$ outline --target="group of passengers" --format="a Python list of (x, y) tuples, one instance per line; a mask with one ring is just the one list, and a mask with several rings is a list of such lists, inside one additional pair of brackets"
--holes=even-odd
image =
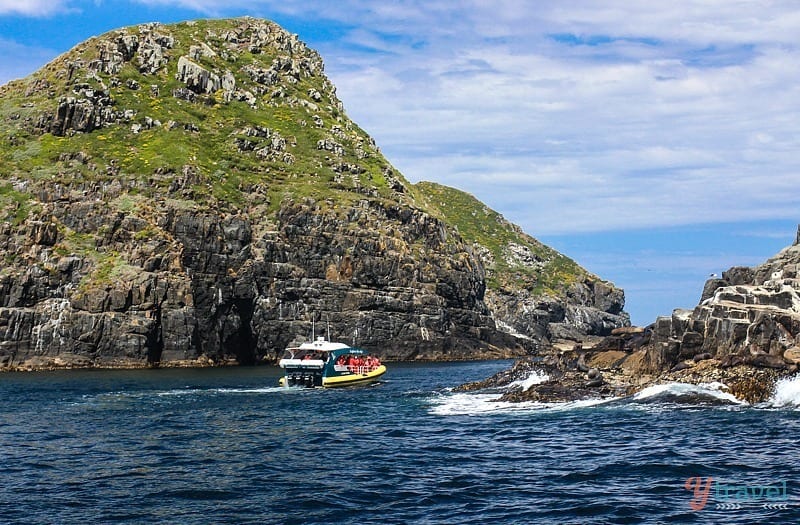
[(359, 356), (350, 354), (338, 356), (335, 364), (338, 366), (346, 366), (349, 371), (353, 373), (362, 373), (374, 370), (382, 364), (377, 357), (369, 356)]

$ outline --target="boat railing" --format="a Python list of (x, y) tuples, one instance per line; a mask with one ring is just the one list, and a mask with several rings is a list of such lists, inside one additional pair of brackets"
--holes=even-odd
[(364, 375), (377, 369), (381, 365), (361, 365), (363, 366), (348, 365), (347, 368), (351, 373)]

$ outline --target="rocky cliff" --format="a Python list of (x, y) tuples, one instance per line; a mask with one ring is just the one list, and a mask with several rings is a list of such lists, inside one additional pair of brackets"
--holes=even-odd
[(588, 272), (569, 258), (538, 241), (470, 195), (456, 189), (429, 182), (424, 182), (417, 185), (431, 203), (441, 211), (447, 222), (455, 227), (464, 240), (470, 244), (485, 268), (487, 286), (485, 301), (496, 323), (506, 331), (542, 344), (591, 341), (610, 334), (613, 329), (630, 325), (630, 319), (624, 308), (624, 291)]
[(795, 370), (800, 360), (800, 302), (800, 244), (796, 242), (756, 268), (734, 267), (724, 272), (721, 278), (713, 278), (706, 282), (699, 305), (693, 310), (676, 310), (670, 317), (660, 317), (652, 328), (653, 336), (647, 364), (655, 369), (675, 366), (679, 361), (706, 356), (720, 360), (721, 364), (729, 366), (744, 363), (783, 370), (788, 369)]
[[(409, 184), (383, 157), (373, 140), (347, 117), (317, 53), (272, 22), (245, 18), (169, 25), (149, 24), (115, 31), (80, 44), (28, 78), (0, 86), (0, 214), (4, 219), (0, 229), (0, 368), (38, 368), (56, 366), (146, 366), (171, 364), (252, 363), (274, 359), (289, 342), (309, 337), (313, 322), (330, 328), (330, 337), (363, 346), (389, 359), (463, 359), (526, 354), (553, 337), (603, 335), (626, 323), (621, 292), (559, 255), (529, 256), (532, 237), (503, 247), (521, 280), (507, 274), (509, 267), (457, 225), (431, 193), (434, 186)], [(542, 272), (544, 259), (558, 262), (558, 272)], [(507, 222), (501, 228), (524, 235)]]
[(601, 397), (629, 395), (649, 385), (668, 382), (703, 383), (722, 383), (737, 398), (750, 402), (763, 402), (771, 396), (776, 379), (797, 372), (800, 361), (800, 226), (795, 243), (757, 267), (734, 267), (706, 283), (698, 306), (692, 310), (675, 310), (671, 316), (660, 317), (649, 327), (623, 327), (614, 329), (611, 336), (590, 347), (552, 348), (535, 360), (525, 359), (517, 362), (513, 368), (485, 381), (463, 386), (464, 390), (505, 387), (523, 379), (536, 369), (547, 376), (547, 380), (526, 390), (512, 389), (503, 395), (506, 400), (558, 401), (589, 397)]

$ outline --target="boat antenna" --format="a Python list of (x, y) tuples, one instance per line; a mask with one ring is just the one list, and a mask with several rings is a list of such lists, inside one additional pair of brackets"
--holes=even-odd
[(312, 318), (312, 334), (311, 341), (314, 341), (315, 339), (315, 321), (313, 317)]
[(327, 313), (326, 315), (326, 320), (327, 336), (327, 340), (330, 341), (331, 341), (330, 335), (330, 331), (329, 320)]

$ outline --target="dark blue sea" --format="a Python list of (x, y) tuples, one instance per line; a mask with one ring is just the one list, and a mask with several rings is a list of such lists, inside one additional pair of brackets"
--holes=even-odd
[(800, 523), (800, 411), (796, 410), (800, 380), (785, 383), (776, 402), (757, 407), (732, 403), (713, 385), (706, 389), (674, 384), (632, 399), (552, 405), (512, 405), (494, 402), (495, 395), (453, 393), (449, 389), (461, 383), (484, 378), (510, 365), (507, 361), (451, 364), (392, 364), (383, 382), (373, 386), (333, 390), (276, 388), (279, 370), (272, 367), (0, 374), (0, 524), (180, 523), (185, 524), (403, 524)]

